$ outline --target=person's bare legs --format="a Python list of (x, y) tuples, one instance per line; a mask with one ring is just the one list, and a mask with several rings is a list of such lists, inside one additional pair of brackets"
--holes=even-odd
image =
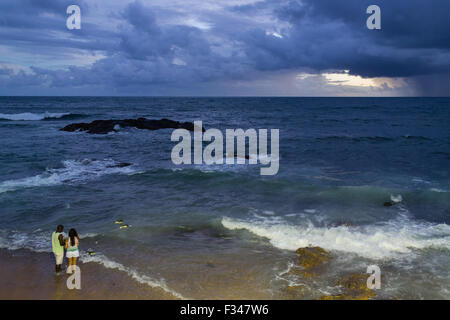
[(72, 268), (73, 258), (68, 258), (68, 264), (67, 273), (70, 273), (68, 274), (72, 273)]
[(72, 258), (73, 272), (77, 271), (76, 270), (77, 257), (73, 257), (75, 258)]
[(57, 263), (60, 261), (58, 261), (58, 257), (55, 255), (56, 264), (55, 271), (57, 273), (61, 271), (61, 265)]

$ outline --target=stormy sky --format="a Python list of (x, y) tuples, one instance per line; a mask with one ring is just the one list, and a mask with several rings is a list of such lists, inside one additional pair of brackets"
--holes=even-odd
[[(135, 95), (232, 96), (450, 96), (450, 0), (255, 0), (131, 0), (1, 0), (0, 5), (0, 95)], [(67, 7), (74, 4), (81, 8), (81, 30), (70, 30), (66, 27)], [(374, 4), (381, 8), (381, 30), (370, 30), (366, 27), (367, 7)]]

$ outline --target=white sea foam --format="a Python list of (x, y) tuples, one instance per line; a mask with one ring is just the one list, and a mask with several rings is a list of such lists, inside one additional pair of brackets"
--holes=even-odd
[(443, 189), (435, 188), (431, 188), (430, 191), (441, 193), (446, 193), (447, 191)]
[(413, 221), (403, 216), (397, 218), (384, 223), (357, 227), (340, 226), (336, 227), (317, 227), (310, 223), (302, 226), (290, 224), (284, 221), (265, 219), (258, 219), (242, 220), (226, 217), (222, 218), (222, 225), (230, 230), (244, 229), (258, 236), (267, 238), (273, 246), (286, 250), (295, 250), (301, 247), (314, 246), (319, 246), (327, 250), (337, 250), (357, 254), (363, 257), (375, 259), (392, 258), (398, 258), (405, 254), (412, 253), (412, 249), (439, 248), (450, 249), (450, 226), (443, 224), (436, 224)]
[(160, 288), (176, 297), (180, 299), (186, 299), (180, 294), (169, 288), (168, 287), (163, 279), (157, 280), (145, 275), (140, 274), (133, 269), (125, 266), (108, 258), (102, 254), (97, 254), (94, 256), (90, 256), (84, 253), (81, 257), (81, 261), (84, 263), (94, 262), (100, 264), (109, 269), (115, 269), (127, 273), (131, 277), (140, 283), (148, 285), (154, 288)]
[(81, 239), (92, 238), (96, 237), (99, 235), (96, 233), (87, 233), (83, 234), (79, 234), (79, 238)]
[(398, 194), (400, 195), (391, 195), (390, 197), (391, 201), (395, 203), (399, 203), (402, 202), (403, 198), (402, 199), (402, 195)]
[(9, 231), (2, 230), (0, 233), (0, 248), (12, 250), (23, 249), (28, 249), (37, 252), (51, 252), (50, 234), (49, 236), (41, 232), (33, 232), (32, 236), (29, 234), (21, 232), (15, 230)]
[[(28, 249), (37, 252), (52, 252), (51, 243), (51, 231), (43, 232), (40, 228), (31, 234), (23, 232), (12, 230), (13, 231), (0, 230), (0, 248), (12, 250), (24, 249)], [(84, 234), (80, 233), (79, 236), (80, 239), (93, 238), (99, 235), (95, 233), (86, 233)], [(63, 236), (67, 238), (67, 234), (63, 232)]]
[(431, 184), (431, 182), (423, 179), (421, 178), (416, 177), (412, 179), (413, 182), (418, 183), (427, 184)]
[(116, 167), (117, 163), (111, 159), (99, 160), (90, 160), (86, 159), (81, 161), (75, 160), (69, 160), (63, 161), (63, 167), (56, 169), (48, 169), (43, 173), (35, 176), (0, 182), (0, 193), (26, 188), (59, 185), (65, 183), (80, 183), (94, 179), (104, 175), (113, 174), (130, 174), (136, 171), (131, 166), (123, 167)]
[(61, 118), (65, 116), (70, 115), (70, 113), (51, 113), (47, 112), (43, 113), (35, 113), (25, 112), (27, 113), (11, 114), (6, 114), (0, 113), (0, 119), (6, 120), (19, 121), (37, 121), (41, 120), (54, 118), (56, 119)]

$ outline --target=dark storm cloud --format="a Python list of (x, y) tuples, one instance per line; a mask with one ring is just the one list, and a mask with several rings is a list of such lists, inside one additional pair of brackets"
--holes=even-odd
[(120, 50), (131, 57), (142, 60), (161, 57), (166, 60), (175, 58), (177, 48), (183, 50), (187, 55), (204, 56), (209, 56), (211, 53), (209, 49), (209, 43), (205, 40), (202, 32), (196, 28), (185, 26), (169, 26), (164, 28), (160, 28), (156, 21), (154, 12), (148, 8), (137, 2), (138, 3), (131, 3), (125, 10), (123, 16), (126, 21), (130, 24), (131, 28), (127, 28), (122, 29), (119, 35), (121, 41)]
[(376, 40), (388, 45), (398, 48), (441, 48), (446, 49), (450, 48), (450, 24), (448, 17), (450, 10), (450, 2), (441, 0), (429, 0), (425, 1), (421, 0), (396, 1), (388, 0), (346, 0), (344, 6), (341, 1), (325, 0), (318, 1), (310, 0), (305, 0), (308, 12), (313, 16), (333, 20), (340, 20), (358, 29), (357, 27), (365, 24), (365, 17), (361, 14), (370, 4), (376, 4), (380, 6), (382, 10), (383, 32), (374, 33)]
[[(96, 1), (76, 1), (82, 8), (83, 16), (91, 18), (82, 22), (82, 29), (70, 31), (65, 28), (66, 8), (75, 1), (57, 0), (34, 1), (30, 0), (9, 0), (0, 2), (0, 45), (20, 54), (36, 54), (48, 63), (28, 63), (28, 71), (14, 69), (10, 64), (17, 63), (16, 58), (3, 53), (0, 57), (0, 84), (6, 87), (27, 86), (57, 88), (101, 87), (113, 90), (125, 88), (130, 92), (135, 88), (137, 93), (149, 86), (183, 87), (215, 81), (230, 82), (237, 80), (250, 80), (267, 74), (308, 71), (314, 73), (349, 70), (351, 74), (366, 77), (409, 77), (408, 83), (416, 86), (418, 94), (450, 94), (450, 85), (440, 83), (437, 90), (432, 90), (426, 83), (434, 83), (423, 79), (445, 78), (450, 72), (450, 23), (447, 19), (450, 14), (450, 2), (442, 0), (409, 0), (387, 1), (345, 0), (261, 1), (250, 4), (211, 9), (206, 7), (197, 9), (189, 2), (178, 10), (149, 2), (137, 1), (121, 6), (114, 14), (103, 16), (104, 21), (89, 14), (103, 8), (95, 8)], [(103, 58), (86, 66), (71, 62), (60, 68), (48, 67), (61, 56), (82, 52), (86, 56), (95, 51), (102, 51)], [(365, 25), (367, 17), (366, 8), (376, 2), (382, 9), (382, 30), (368, 30)], [(185, 21), (190, 13), (198, 19), (211, 23), (210, 27), (203, 28)]]
[[(436, 0), (428, 1), (415, 0), (411, 1), (376, 1), (382, 9), (382, 30), (369, 30), (365, 27), (367, 16), (366, 9), (374, 1), (350, 0), (343, 1), (329, 0), (306, 0), (302, 1), (291, 1), (283, 5), (272, 2), (274, 15), (281, 21), (289, 22), (291, 26), (282, 39), (268, 35), (262, 30), (256, 29), (240, 35), (246, 46), (246, 52), (255, 67), (261, 70), (273, 69), (309, 67), (319, 71), (329, 69), (347, 69), (353, 74), (365, 77), (406, 77), (429, 74), (450, 72), (449, 48), (450, 44), (450, 23), (447, 18), (450, 13), (450, 2)], [(246, 14), (252, 10), (266, 10), (268, 5), (259, 4), (235, 7), (232, 9)]]
[[(156, 22), (155, 11), (139, 2), (135, 2), (126, 6), (120, 16), (124, 22), (113, 35), (117, 41), (117, 45), (107, 48), (107, 57), (88, 67), (80, 67), (72, 66), (64, 70), (47, 70), (43, 68), (32, 68), (33, 75), (25, 75), (21, 72), (15, 77), (29, 84), (39, 84), (45, 76), (46, 82), (55, 87), (90, 85), (100, 84), (116, 87), (142, 86), (147, 84), (202, 82), (210, 80), (237, 78), (242, 78), (242, 73), (248, 69), (232, 56), (225, 57), (211, 51), (211, 45), (203, 31), (197, 28), (184, 25), (171, 25), (161, 26)], [(98, 33), (88, 33), (85, 38), (85, 42), (79, 45), (77, 49), (96, 48)], [(59, 40), (50, 40), (48, 44), (56, 45)], [(72, 40), (72, 47), (76, 40)], [(17, 79), (12, 83), (17, 84)], [(16, 36), (16, 40), (21, 38)]]

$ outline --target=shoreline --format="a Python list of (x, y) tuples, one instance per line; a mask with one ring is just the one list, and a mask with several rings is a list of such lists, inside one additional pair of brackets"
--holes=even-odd
[[(52, 252), (35, 252), (24, 248), (12, 250), (1, 248), (0, 253), (0, 268), (2, 272), (0, 279), (0, 300), (138, 300), (165, 300), (184, 299), (180, 296), (176, 296), (176, 292), (170, 293), (162, 287), (153, 287), (119, 269), (112, 269), (91, 260), (77, 262), (81, 272), (81, 289), (68, 289), (66, 282), (69, 276), (65, 271), (58, 274), (54, 271), (54, 258)], [(314, 298), (307, 295), (309, 281), (316, 278), (317, 274), (331, 260), (331, 255), (320, 247), (299, 248), (296, 253), (299, 259), (300, 265), (294, 265), (284, 272), (285, 276), (299, 276), (304, 279), (306, 283), (294, 285), (290, 284), (281, 289), (278, 297), (272, 297), (273, 300), (284, 299), (290, 300), (305, 299), (321, 300), (334, 299), (365, 300), (376, 297), (375, 293), (365, 288), (366, 275), (347, 273), (350, 280), (350, 285), (354, 290), (345, 290), (344, 294), (334, 295), (321, 295)], [(63, 271), (67, 265), (67, 261), (64, 261)], [(299, 266), (302, 270), (298, 270)], [(356, 276), (356, 280), (352, 279)]]
[(84, 263), (80, 261), (78, 265), (81, 270), (81, 290), (69, 290), (66, 285), (68, 275), (64, 272), (56, 275), (54, 269), (55, 265), (52, 253), (42, 252), (34, 252), (27, 249), (8, 250), (1, 248), (0, 253), (0, 268), (1, 272), (0, 283), (0, 300), (7, 300), (77, 300), (112, 300), (127, 299), (173, 300), (178, 298), (160, 288), (154, 288), (138, 282), (122, 271), (109, 269), (101, 265), (90, 262)]

